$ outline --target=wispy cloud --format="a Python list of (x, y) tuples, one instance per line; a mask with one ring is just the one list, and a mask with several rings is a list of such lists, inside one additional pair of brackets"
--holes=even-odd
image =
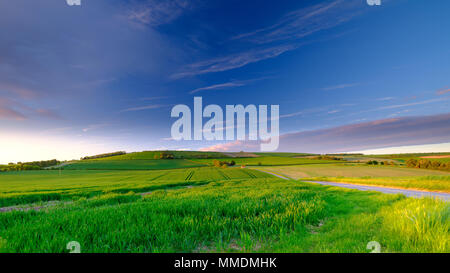
[(153, 97), (144, 97), (139, 100), (147, 101), (156, 100), (160, 100), (164, 99), (171, 98), (170, 96), (157, 96)]
[(450, 92), (450, 88), (448, 87), (446, 87), (437, 91), (437, 95), (443, 95)]
[(177, 79), (189, 76), (199, 75), (208, 73), (225, 71), (242, 67), (248, 64), (257, 62), (259, 61), (276, 57), (288, 51), (298, 48), (301, 45), (297, 44), (287, 45), (275, 46), (267, 48), (260, 48), (254, 49), (247, 51), (229, 55), (224, 57), (210, 59), (208, 60), (188, 65), (184, 71), (172, 75), (172, 78)]
[(182, 72), (176, 73), (171, 77), (175, 79), (209, 73), (226, 71), (242, 67), (246, 65), (268, 59), (274, 58), (286, 52), (294, 50), (304, 45), (313, 42), (303, 39), (322, 30), (328, 29), (339, 25), (347, 21), (360, 14), (365, 6), (360, 1), (352, 0), (334, 0), (325, 3), (304, 8), (285, 14), (281, 19), (269, 26), (245, 33), (236, 35), (229, 40), (228, 43), (239, 42), (250, 43), (251, 50), (247, 50), (231, 53), (222, 57), (194, 63), (185, 67)]
[(237, 141), (233, 141), (235, 142), (230, 142), (226, 143), (213, 145), (208, 147), (201, 148), (200, 151), (212, 151), (227, 152), (236, 151), (247, 150), (245, 151), (251, 150), (255, 150), (260, 147), (258, 143), (257, 142)]
[(208, 86), (195, 89), (189, 92), (191, 94), (197, 93), (202, 91), (211, 90), (215, 90), (228, 88), (245, 86), (246, 85), (244, 82), (240, 81), (232, 81), (234, 82), (230, 82)]
[[(443, 115), (423, 116), (383, 119), (374, 121), (352, 124), (324, 129), (298, 132), (287, 134), (280, 136), (280, 147), (278, 151), (322, 153), (344, 152), (351, 151), (389, 147), (450, 142), (450, 128), (448, 125), (450, 121), (450, 114), (441, 114)], [(208, 151), (258, 151), (260, 144), (256, 141), (234, 141), (215, 145), (201, 149)]]
[(134, 107), (121, 110), (120, 112), (128, 112), (139, 111), (146, 110), (157, 109), (167, 107), (171, 105), (165, 105), (157, 104), (155, 105), (149, 105), (137, 107)]
[(8, 107), (0, 106), (0, 119), (6, 119), (21, 120), (25, 120), (28, 118), (21, 113)]
[(63, 119), (58, 113), (50, 109), (41, 108), (35, 109), (15, 99), (12, 99), (4, 97), (0, 99), (0, 118), (6, 119), (23, 120), (35, 117), (39, 117), (62, 120)]
[(341, 84), (327, 87), (321, 89), (327, 91), (331, 90), (335, 90), (348, 88), (353, 87), (360, 85), (360, 83), (349, 83), (345, 84)]
[(4, 83), (0, 83), (0, 93), (7, 93), (15, 95), (25, 99), (31, 99), (36, 97), (38, 92), (29, 88), (13, 84), (2, 82)]
[(315, 114), (320, 113), (326, 111), (330, 111), (328, 107), (324, 106), (326, 107), (319, 107), (307, 109), (300, 111), (287, 114), (281, 115), (280, 114), (280, 118), (288, 118), (296, 116), (301, 116), (309, 114)]
[(335, 0), (290, 12), (285, 15), (276, 23), (267, 27), (234, 36), (233, 39), (245, 39), (260, 44), (265, 44), (274, 42), (290, 40), (303, 38), (319, 31), (331, 28), (349, 20), (358, 14), (354, 9), (359, 4), (355, 1), (351, 0)]
[(377, 101), (387, 101), (395, 99), (394, 97), (385, 97), (377, 99)]
[(107, 126), (110, 125), (106, 123), (103, 123), (99, 124), (92, 124), (82, 129), (83, 132), (88, 132), (94, 130), (96, 130)]
[(433, 103), (444, 101), (448, 100), (450, 98), (440, 98), (436, 99), (431, 99), (423, 101), (416, 102), (404, 104), (400, 104), (385, 106), (374, 109), (375, 110), (381, 110), (392, 109), (408, 107), (412, 106), (428, 104)]
[(267, 79), (270, 77), (263, 77), (265, 78), (261, 78), (246, 80), (236, 81), (232, 81), (224, 83), (216, 84), (199, 88), (193, 90), (188, 93), (192, 94), (197, 93), (202, 91), (213, 90), (217, 90), (229, 88), (246, 86), (247, 85), (254, 82)]
[(54, 110), (39, 108), (41, 109), (36, 109), (36, 113), (41, 116), (44, 117), (54, 119), (60, 120), (63, 119), (57, 112), (53, 111)]
[(129, 20), (145, 25), (156, 26), (168, 23), (174, 20), (180, 16), (185, 10), (192, 8), (192, 1), (182, 0), (167, 0), (163, 1), (151, 0), (140, 2), (136, 2), (128, 11), (127, 16)]

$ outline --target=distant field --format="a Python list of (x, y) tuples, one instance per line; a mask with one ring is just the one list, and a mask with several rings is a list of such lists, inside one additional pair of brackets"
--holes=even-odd
[(67, 170), (150, 170), (173, 169), (181, 168), (200, 167), (206, 165), (199, 162), (194, 162), (189, 160), (179, 159), (151, 159), (149, 160), (88, 160), (78, 161), (74, 163), (62, 167)]
[(436, 191), (450, 192), (450, 173), (432, 170), (401, 167), (381, 166), (374, 166), (347, 164), (328, 164), (326, 165), (310, 165), (288, 166), (264, 167), (255, 167), (259, 169), (272, 172), (286, 176), (295, 179), (338, 182), (395, 187)]
[[(315, 164), (324, 164), (335, 163), (338, 161), (328, 160), (320, 160), (300, 158), (285, 157), (281, 157), (267, 156), (268, 157), (245, 158), (222, 158), (216, 160), (221, 160), (230, 162), (231, 160), (235, 161), (237, 165), (258, 166), (260, 165), (263, 166), (292, 165)], [(193, 161), (204, 164), (212, 164), (214, 159), (191, 159)]]
[(431, 161), (446, 162), (444, 163), (450, 162), (450, 158), (431, 158), (413, 157), (401, 157), (393, 159), (401, 162), (404, 163), (408, 160), (410, 159), (414, 159), (419, 160), (423, 159)]
[(296, 157), (307, 156), (311, 156), (315, 154), (303, 153), (278, 153), (274, 152), (272, 153), (256, 152), (255, 155), (262, 156), (280, 157)]
[(151, 160), (155, 159), (155, 156), (159, 156), (161, 153), (166, 152), (174, 155), (176, 159), (199, 158), (220, 158), (227, 157), (225, 154), (217, 152), (209, 152), (187, 151), (146, 151), (142, 152), (138, 152), (130, 153), (122, 155), (115, 156), (96, 159), (95, 160), (105, 161), (106, 160)]
[(450, 155), (435, 155), (433, 156), (422, 156), (421, 158), (440, 159), (446, 158), (450, 158)]
[(358, 184), (401, 188), (445, 192), (450, 193), (450, 175), (445, 176), (429, 176), (407, 177), (363, 177), (359, 178), (351, 177), (323, 177), (311, 178), (311, 180), (327, 181)]
[(415, 158), (433, 156), (443, 156), (450, 155), (450, 153), (446, 152), (442, 152), (444, 153), (419, 153), (401, 154), (394, 154), (376, 155), (368, 155), (366, 156), (381, 158)]
[(130, 191), (139, 192), (149, 191), (155, 189), (176, 186), (201, 184), (205, 182), (235, 179), (246, 179), (271, 177), (271, 175), (252, 170), (236, 168), (223, 170), (219, 168), (207, 168), (201, 168), (183, 169), (166, 171), (162, 170), (154, 171), (86, 171), (66, 170), (62, 171), (60, 176), (58, 171), (45, 171), (11, 172), (0, 174), (0, 207), (18, 204), (23, 204), (41, 201), (58, 200), (76, 197), (89, 197), (110, 192), (118, 192), (125, 193)]
[(284, 166), (270, 167), (257, 167), (259, 169), (281, 173), (286, 175), (294, 179), (297, 179), (311, 177), (352, 177), (387, 177), (391, 176), (394, 177), (417, 176), (450, 175), (450, 173), (433, 170), (408, 168), (404, 167), (378, 166), (372, 166), (356, 164), (316, 164), (314, 165)]
[(412, 154), (400, 154), (378, 155), (373, 155), (369, 157), (376, 158), (380, 159), (378, 160), (387, 159), (391, 159), (396, 160), (401, 162), (405, 162), (409, 159), (415, 159), (419, 160), (421, 159), (425, 159), (433, 161), (446, 162), (450, 162), (450, 153), (416, 153)]

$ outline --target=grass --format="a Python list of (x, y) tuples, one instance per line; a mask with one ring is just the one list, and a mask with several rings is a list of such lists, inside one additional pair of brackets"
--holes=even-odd
[(237, 168), (226, 170), (204, 167), (206, 168), (182, 169), (166, 171), (162, 170), (154, 171), (82, 171), (66, 170), (62, 171), (60, 176), (58, 171), (37, 171), (0, 173), (0, 207), (39, 202), (57, 200), (75, 200), (82, 197), (87, 198), (112, 192), (114, 193), (143, 192), (172, 187), (192, 185), (201, 185), (213, 181), (222, 180), (269, 177), (272, 175), (250, 170)]
[(189, 151), (145, 151), (143, 152), (138, 152), (130, 153), (122, 155), (115, 156), (96, 159), (95, 160), (105, 161), (112, 160), (148, 160), (155, 159), (155, 156), (159, 156), (162, 152), (166, 152), (174, 155), (175, 159), (184, 159), (189, 158), (187, 159), (198, 158), (220, 158), (227, 157), (225, 154), (217, 152), (211, 152)]
[(308, 156), (312, 156), (316, 154), (302, 153), (287, 153), (279, 152), (281, 153), (273, 152), (256, 152), (255, 155), (262, 156), (280, 157), (297, 157)]
[(283, 174), (294, 179), (317, 177), (404, 177), (408, 176), (412, 177), (419, 176), (449, 176), (450, 173), (433, 170), (408, 168), (404, 167), (384, 166), (371, 166), (360, 164), (318, 164), (291, 166), (261, 167), (257, 167), (259, 169)]
[[(249, 179), (217, 180), (202, 187), (184, 188), (168, 191), (159, 189), (150, 195), (143, 197), (130, 194), (111, 193), (88, 200), (79, 200), (71, 205), (46, 211), (10, 212), (0, 214), (0, 234), (3, 250), (7, 252), (66, 252), (65, 245), (70, 241), (80, 241), (82, 252), (368, 252), (366, 246), (369, 241), (379, 241), (384, 252), (449, 252), (449, 205), (441, 201), (426, 199), (415, 200), (398, 195), (388, 195), (322, 186), (273, 178), (253, 178)], [(235, 170), (222, 170), (225, 175)]]
[(181, 159), (170, 159), (130, 160), (95, 160), (78, 161), (74, 163), (62, 167), (67, 170), (152, 170), (171, 169), (184, 168), (205, 166), (206, 165), (199, 162), (194, 162), (189, 160)]
[(372, 166), (353, 164), (327, 164), (325, 165), (310, 165), (288, 166), (264, 167), (258, 167), (258, 169), (275, 173), (294, 179), (338, 182), (379, 186), (393, 187), (411, 189), (427, 190), (432, 191), (450, 192), (450, 174), (447, 172), (402, 167), (380, 166)]
[[(80, 241), (82, 252), (358, 252), (365, 253), (368, 241), (376, 241), (381, 244), (383, 252), (450, 252), (450, 206), (447, 202), (431, 199), (414, 199), (403, 196), (317, 185), (293, 180), (284, 180), (250, 168), (218, 168), (204, 166), (212, 163), (212, 159), (190, 159), (158, 160), (148, 159), (150, 154), (139, 153), (139, 158), (106, 159), (79, 161), (61, 171), (37, 171), (0, 173), (0, 207), (21, 205), (50, 204), (46, 201), (64, 201), (40, 210), (0, 212), (0, 252), (67, 252), (66, 245), (69, 241)], [(233, 160), (239, 165), (243, 164), (296, 179), (308, 177), (319, 177), (324, 180), (420, 188), (446, 191), (449, 187), (450, 176), (447, 172), (386, 166), (374, 166), (270, 155), (257, 158), (221, 158), (227, 161)], [(83, 170), (98, 168), (104, 170)]]
[(450, 193), (450, 175), (445, 176), (430, 176), (408, 177), (361, 177), (357, 178), (353, 177), (320, 177), (310, 178), (306, 180), (326, 181), (348, 183), (368, 185), (400, 188), (411, 189), (417, 189), (422, 190), (443, 192)]
[[(235, 161), (237, 165), (256, 166), (269, 166), (292, 165), (317, 164), (325, 164), (336, 163), (336, 161), (328, 160), (319, 160), (302, 158), (284, 157), (268, 156), (263, 157), (259, 157), (239, 158), (222, 158), (216, 160), (221, 160), (230, 162), (231, 160)], [(192, 159), (192, 161), (204, 164), (212, 164), (213, 160), (211, 159)]]

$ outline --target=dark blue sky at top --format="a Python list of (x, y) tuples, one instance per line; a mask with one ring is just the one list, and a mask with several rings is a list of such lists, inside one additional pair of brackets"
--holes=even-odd
[[(382, 6), (368, 6), (365, 0), (307, 1), (221, 1), (183, 0), (161, 1), (118, 1), (82, 0), (82, 7), (69, 6), (62, 0), (42, 1), (16, 0), (0, 2), (0, 126), (5, 137), (26, 136), (59, 138), (87, 145), (84, 153), (124, 149), (128, 151), (150, 149), (198, 149), (221, 143), (209, 142), (177, 142), (169, 140), (171, 126), (174, 121), (170, 116), (170, 108), (178, 103), (192, 105), (194, 96), (202, 96), (204, 104), (269, 104), (280, 104), (280, 134), (314, 131), (395, 118), (430, 116), (448, 113), (450, 63), (449, 2), (442, 0), (382, 0)], [(308, 144), (291, 142), (281, 150), (307, 151)], [(448, 134), (429, 143), (450, 142)], [(386, 147), (390, 144), (381, 142), (366, 148)], [(337, 144), (326, 148), (331, 151), (341, 151)], [(425, 140), (418, 137), (417, 144), (428, 144)], [(448, 119), (442, 125), (449, 127)]]

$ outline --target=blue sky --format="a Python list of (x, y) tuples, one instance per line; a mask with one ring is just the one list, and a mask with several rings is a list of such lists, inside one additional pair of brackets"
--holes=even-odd
[[(363, 0), (299, 1), (206, 1), (202, 0), (130, 1), (82, 0), (82, 6), (69, 6), (62, 0), (44, 1), (17, 0), (0, 2), (0, 149), (0, 162), (53, 158), (68, 159), (90, 154), (120, 150), (133, 151), (158, 149), (255, 150), (255, 144), (239, 142), (170, 141), (170, 128), (175, 119), (170, 118), (170, 109), (177, 104), (193, 105), (193, 96), (202, 96), (204, 104), (257, 104), (280, 104), (280, 151), (315, 152), (341, 152), (450, 142), (450, 121), (448, 100), (450, 95), (450, 38), (448, 34), (450, 3), (444, 0), (382, 0), (382, 6), (370, 6)], [(448, 144), (442, 144), (442, 149), (450, 151)]]

